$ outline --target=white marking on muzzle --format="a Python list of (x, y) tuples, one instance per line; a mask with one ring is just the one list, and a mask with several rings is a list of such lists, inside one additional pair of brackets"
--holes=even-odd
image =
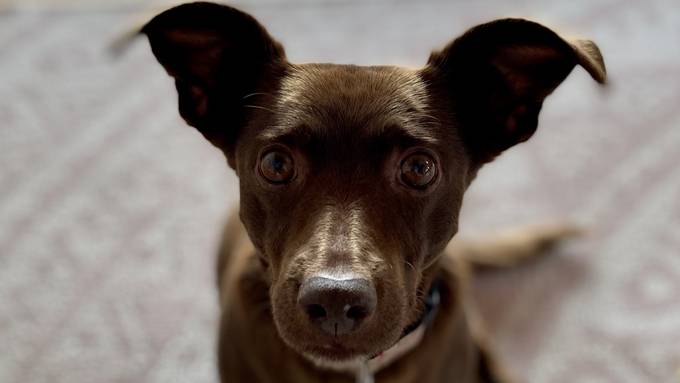
[[(329, 205), (321, 214), (316, 224), (316, 229), (310, 241), (313, 244), (315, 252), (319, 254), (329, 254), (332, 250), (335, 241), (341, 240), (347, 244), (347, 251), (344, 255), (350, 257), (347, 261), (356, 262), (360, 261), (357, 258), (361, 256), (363, 252), (362, 221), (362, 216), (360, 208), (356, 206), (352, 206), (347, 212), (338, 211), (338, 208)], [(362, 278), (360, 274), (344, 266), (338, 266), (336, 267), (327, 269), (313, 276), (316, 276), (336, 280), (346, 280)], [(347, 233), (345, 238), (338, 238), (336, 232), (337, 225), (343, 225), (348, 228), (342, 231)]]

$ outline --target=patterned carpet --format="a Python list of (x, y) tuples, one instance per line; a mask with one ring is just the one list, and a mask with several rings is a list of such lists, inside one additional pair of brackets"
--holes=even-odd
[[(61, 383), (215, 382), (214, 361), (216, 302), (213, 280), (213, 253), (227, 208), (237, 202), (236, 184), (220, 153), (178, 119), (173, 84), (155, 62), (145, 41), (139, 41), (122, 57), (112, 58), (106, 47), (151, 2), (127, 1), (101, 8), (92, 4), (81, 9), (74, 0), (42, 10), (38, 0), (16, 5), (0, 3), (0, 357), (0, 383)], [(591, 227), (589, 237), (566, 245), (547, 258), (515, 270), (485, 275), (478, 283), (478, 296), (504, 358), (516, 376), (536, 383), (663, 383), (680, 382), (680, 43), (680, 4), (676, 0), (642, 1), (428, 1), (346, 0), (252, 1), (238, 3), (261, 19), (286, 46), (291, 60), (421, 65), (430, 51), (473, 24), (506, 15), (527, 16), (595, 40), (602, 49), (611, 77), (611, 86), (600, 90), (582, 70), (576, 70), (546, 103), (537, 135), (483, 170), (467, 196), (461, 226), (464, 233), (477, 233), (510, 225), (570, 217)]]

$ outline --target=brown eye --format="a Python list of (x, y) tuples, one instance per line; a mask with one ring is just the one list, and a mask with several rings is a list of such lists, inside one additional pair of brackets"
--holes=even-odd
[(434, 159), (429, 155), (422, 153), (418, 153), (407, 156), (401, 163), (401, 180), (407, 185), (416, 188), (424, 188), (433, 182), (437, 173), (437, 171)]
[(292, 157), (286, 152), (278, 150), (273, 150), (268, 152), (267, 152), (261, 157), (260, 161), (259, 170), (262, 176), (270, 183), (279, 184), (285, 183), (291, 180), (295, 173), (294, 163)]

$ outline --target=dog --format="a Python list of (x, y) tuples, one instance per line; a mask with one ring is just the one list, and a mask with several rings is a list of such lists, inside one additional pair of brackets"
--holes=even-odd
[(606, 83), (606, 69), (597, 45), (587, 40), (567, 40), (539, 23), (521, 19), (501, 19), (476, 26), (431, 55), (423, 68), (318, 64), (297, 65), (287, 61), (284, 49), (252, 16), (226, 5), (200, 2), (176, 6), (156, 16), (142, 28), (158, 61), (175, 80), (181, 117), (225, 154), (227, 163), (239, 176), (240, 208), (227, 224), (217, 266), (221, 311), (218, 351), (221, 382), (305, 383), (310, 382), (461, 383), (510, 381), (491, 353), (481, 325), (465, 292), (471, 264), (501, 265), (517, 262), (574, 233), (568, 226), (540, 226), (477, 242), (451, 242), (458, 229), (458, 218), (464, 193), (481, 168), (507, 149), (533, 136), (543, 101), (579, 64), (599, 83)]

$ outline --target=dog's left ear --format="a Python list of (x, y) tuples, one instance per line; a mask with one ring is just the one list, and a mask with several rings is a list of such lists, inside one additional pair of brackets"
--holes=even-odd
[(443, 86), (451, 101), (451, 112), (457, 119), (462, 137), (472, 157), (480, 164), (490, 161), (504, 150), (529, 138), (535, 132), (538, 122), (538, 115), (544, 99), (562, 82), (578, 63), (599, 83), (604, 83), (606, 79), (605, 65), (598, 48), (593, 42), (585, 40), (566, 41), (551, 30), (537, 23), (521, 19), (501, 19), (473, 28), (438, 52), (432, 54), (423, 73), (426, 79)]
[(179, 112), (186, 122), (197, 129), (216, 146), (223, 150), (233, 167), (233, 151), (236, 139), (241, 129), (247, 122), (246, 97), (258, 92), (265, 92), (275, 85), (286, 65), (284, 50), (252, 16), (233, 8), (219, 4), (204, 2), (195, 2), (174, 7), (156, 16), (140, 30), (148, 36), (153, 53), (169, 74), (174, 78), (179, 98)]

